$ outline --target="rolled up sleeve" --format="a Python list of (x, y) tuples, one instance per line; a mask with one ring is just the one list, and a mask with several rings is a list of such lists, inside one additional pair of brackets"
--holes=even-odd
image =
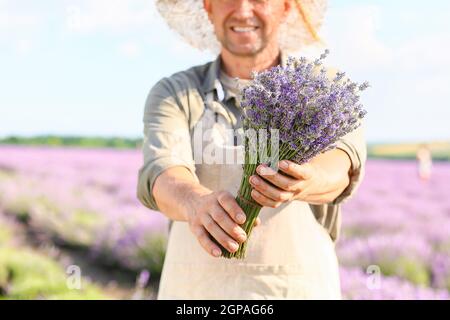
[(186, 167), (196, 178), (189, 128), (188, 117), (180, 102), (177, 97), (177, 93), (171, 86), (166, 77), (158, 82), (150, 91), (145, 104), (144, 119), (144, 136), (142, 149), (144, 161), (143, 165), (139, 171), (137, 191), (137, 196), (140, 202), (145, 206), (153, 210), (159, 210), (153, 195), (153, 189), (154, 183), (158, 176), (166, 170), (172, 167), (181, 166)]
[(346, 188), (332, 203), (334, 205), (340, 204), (345, 202), (353, 197), (361, 183), (364, 177), (365, 171), (365, 165), (367, 158), (367, 148), (365, 138), (365, 131), (364, 120), (359, 127), (343, 137), (336, 143), (336, 148), (346, 152), (351, 162), (351, 166), (349, 174), (349, 184)]

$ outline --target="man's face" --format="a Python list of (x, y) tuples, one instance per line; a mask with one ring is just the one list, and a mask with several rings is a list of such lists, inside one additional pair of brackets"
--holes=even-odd
[(291, 8), (289, 0), (204, 0), (204, 6), (213, 25), (218, 39), (222, 46), (234, 55), (245, 56), (252, 56), (260, 52), (269, 45), (277, 45), (278, 40), (277, 36), (279, 27)]

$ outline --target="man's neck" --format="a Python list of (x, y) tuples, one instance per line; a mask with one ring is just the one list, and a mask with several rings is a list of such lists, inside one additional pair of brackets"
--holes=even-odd
[(270, 68), (279, 65), (281, 60), (281, 54), (279, 49), (274, 50), (266, 50), (254, 56), (237, 56), (232, 54), (226, 50), (222, 50), (221, 55), (221, 60), (222, 70), (229, 76), (234, 78), (237, 77), (241, 79), (251, 79), (251, 74), (253, 70), (259, 72)]

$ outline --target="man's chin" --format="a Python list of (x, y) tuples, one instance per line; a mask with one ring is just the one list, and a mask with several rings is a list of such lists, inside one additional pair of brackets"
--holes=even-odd
[(232, 54), (236, 56), (248, 57), (253, 56), (257, 54), (262, 51), (263, 48), (260, 46), (248, 45), (250, 46), (225, 46), (226, 49)]

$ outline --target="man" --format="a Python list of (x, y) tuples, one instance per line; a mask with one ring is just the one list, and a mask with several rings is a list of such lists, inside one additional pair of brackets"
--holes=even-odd
[[(321, 154), (308, 163), (301, 166), (288, 161), (280, 161), (278, 173), (262, 166), (251, 179), (253, 199), (263, 206), (257, 228), (253, 230), (244, 261), (220, 259), (221, 251), (214, 239), (230, 252), (234, 252), (247, 236), (240, 226), (245, 220), (245, 215), (234, 199), (242, 174), (242, 167), (238, 164), (207, 163), (193, 159), (205, 159), (201, 153), (211, 145), (220, 146), (218, 138), (222, 129), (237, 129), (241, 126), (239, 116), (238, 86), (250, 80), (252, 71), (261, 71), (286, 62), (286, 52), (318, 41), (317, 33), (325, 8), (325, 1), (255, 0), (216, 0), (192, 1), (161, 0), (156, 2), (160, 12), (169, 24), (193, 46), (215, 50), (220, 43), (220, 54), (214, 62), (192, 68), (163, 79), (153, 87), (147, 99), (144, 120), (145, 141), (143, 147), (145, 163), (139, 174), (138, 198), (147, 207), (160, 211), (173, 221), (158, 295), (159, 299), (251, 299), (255, 298), (326, 299), (340, 299), (338, 266), (333, 241), (337, 238), (340, 224), (340, 203), (351, 196), (363, 176), (366, 151), (361, 128), (341, 139), (334, 150)], [(194, 133), (199, 129), (206, 134), (199, 136)], [(237, 84), (232, 80), (236, 77), (242, 80)], [(232, 141), (226, 149), (233, 150)]]

